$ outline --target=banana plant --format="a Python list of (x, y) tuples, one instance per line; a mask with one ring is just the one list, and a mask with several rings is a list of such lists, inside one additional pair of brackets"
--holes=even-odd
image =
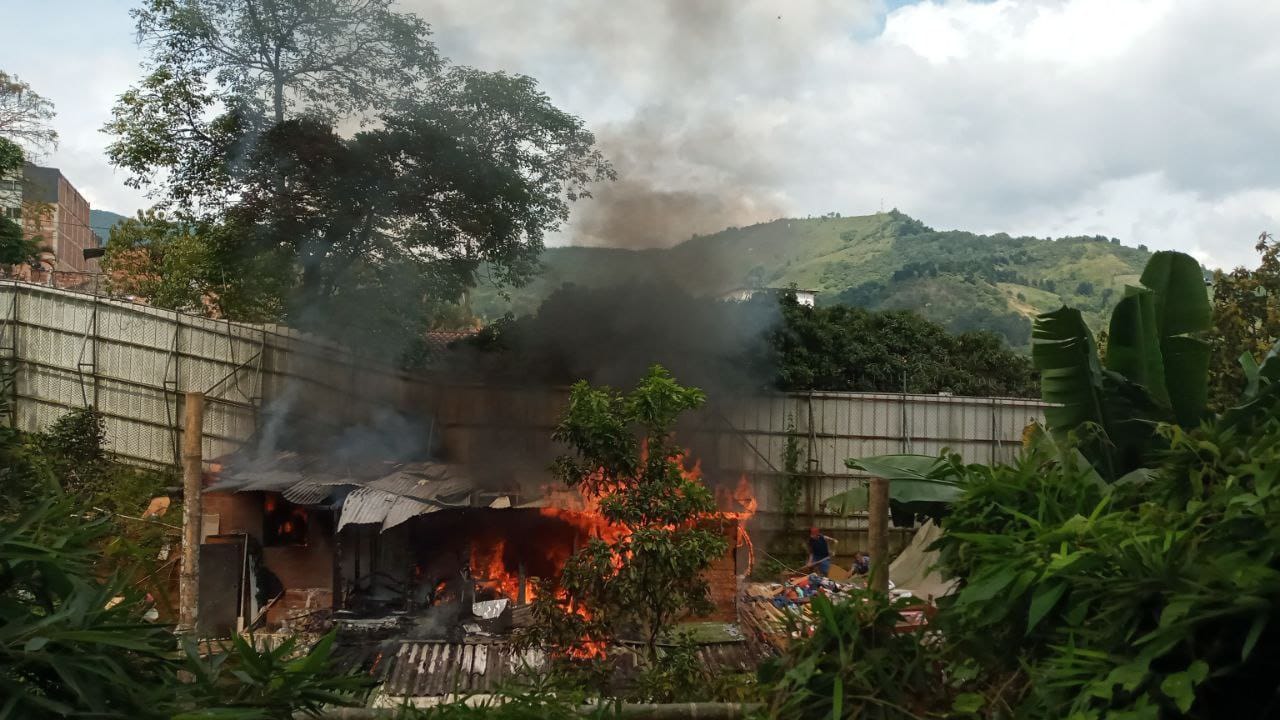
[[(1100, 355), (1093, 335), (1078, 309), (1065, 307), (1039, 316), (1034, 323), (1032, 357), (1041, 375), (1042, 398), (1049, 404), (1045, 420), (1051, 436), (1035, 443), (1035, 450), (1061, 458), (1063, 453), (1085, 456), (1102, 481), (1138, 481), (1157, 440), (1156, 426), (1164, 421), (1192, 428), (1206, 416), (1210, 346), (1202, 336), (1210, 327), (1212, 313), (1200, 265), (1187, 254), (1164, 251), (1154, 254), (1141, 275), (1140, 286), (1129, 287), (1111, 315), (1105, 361)], [(942, 456), (892, 455), (846, 460), (846, 466), (890, 481), (890, 505), (901, 512), (935, 515), (961, 494), (965, 468), (958, 457)], [(1258, 406), (1271, 402), (1271, 393), (1280, 396), (1280, 356), (1274, 351), (1260, 367), (1249, 358), (1241, 358)], [(858, 487), (826, 499), (827, 508), (846, 513), (867, 508), (867, 488)], [(1235, 411), (1243, 419), (1245, 406)]]
[(1202, 335), (1211, 325), (1211, 310), (1200, 264), (1184, 253), (1161, 251), (1152, 256), (1141, 277), (1141, 286), (1128, 288), (1111, 315), (1105, 361), (1099, 357), (1095, 340), (1078, 310), (1066, 307), (1037, 317), (1033, 330), (1032, 358), (1041, 375), (1042, 398), (1053, 405), (1046, 409), (1047, 428), (1060, 440), (1071, 436), (1105, 478), (1112, 481), (1142, 466), (1155, 446), (1155, 426), (1164, 421), (1191, 428), (1205, 418), (1210, 347)]
[[(916, 515), (938, 516), (945, 506), (959, 497), (961, 493), (960, 481), (963, 476), (964, 468), (958, 456), (945, 454), (940, 457), (909, 454), (897, 454), (845, 460), (848, 468), (889, 480), (890, 504), (894, 511)], [(865, 511), (868, 505), (868, 487), (860, 485), (824, 500), (827, 509), (842, 514)]]
[(1246, 387), (1239, 404), (1223, 413), (1222, 424), (1234, 428), (1242, 428), (1251, 423), (1260, 416), (1264, 416), (1280, 399), (1280, 342), (1277, 342), (1268, 353), (1260, 365), (1249, 353), (1243, 353), (1239, 359), (1246, 378)]

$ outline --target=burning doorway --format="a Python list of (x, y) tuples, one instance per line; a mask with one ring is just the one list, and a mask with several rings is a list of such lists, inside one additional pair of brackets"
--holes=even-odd
[(535, 509), (466, 508), (441, 510), (418, 516), (383, 532), (375, 525), (350, 526), (342, 531), (342, 577), (351, 609), (373, 611), (377, 608), (408, 611), (453, 603), (467, 603), (503, 599), (519, 606), (533, 600), (536, 580), (556, 578), (571, 554), (588, 538), (584, 530), (560, 518), (546, 515)]

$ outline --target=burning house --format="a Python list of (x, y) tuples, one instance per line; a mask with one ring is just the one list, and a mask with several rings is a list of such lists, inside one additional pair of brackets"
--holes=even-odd
[[(205, 633), (223, 635), (257, 625), (298, 631), (333, 619), (382, 626), (409, 640), (460, 640), (469, 634), (500, 634), (523, 620), (540, 580), (555, 580), (574, 550), (595, 536), (609, 540), (621, 531), (604, 520), (593, 502), (573, 491), (517, 484), (500, 490), (477, 482), (464, 466), (430, 462), (339, 464), (295, 453), (277, 453), (269, 458), (228, 457), (210, 466), (203, 503), (207, 539), (201, 549), (201, 626)], [(747, 572), (751, 554), (745, 523), (755, 506), (746, 484), (719, 494), (723, 514), (707, 520), (723, 527), (733, 549), (708, 572), (717, 620), (734, 621), (739, 577)]]

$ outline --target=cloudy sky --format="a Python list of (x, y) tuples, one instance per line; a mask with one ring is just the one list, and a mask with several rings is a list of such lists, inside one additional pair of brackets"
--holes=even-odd
[[(534, 75), (557, 104), (585, 119), (620, 170), (621, 180), (581, 207), (561, 241), (638, 245), (665, 244), (701, 232), (778, 217), (838, 212), (857, 215), (895, 206), (935, 227), (1044, 236), (1103, 234), (1134, 244), (1186, 250), (1215, 266), (1251, 262), (1258, 232), (1280, 230), (1280, 92), (1280, 2), (1265, 0), (597, 0), (403, 0), (402, 5), (432, 22), (440, 49), (455, 62)], [(71, 22), (48, 23), (32, 2), (6, 11), (6, 20), (24, 31), (6, 36), (0, 68), (15, 72), (57, 103), (62, 144), (48, 161), (59, 166), (96, 207), (127, 213), (147, 202), (104, 162), (102, 126), (114, 97), (137, 78), (138, 54), (124, 0), (62, 0), (58, 14)]]

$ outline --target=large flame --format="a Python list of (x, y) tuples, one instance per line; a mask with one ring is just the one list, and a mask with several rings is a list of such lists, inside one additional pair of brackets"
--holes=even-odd
[[(505, 537), (476, 538), (472, 544), (470, 560), (470, 569), (473, 578), (479, 586), (513, 600), (518, 599), (519, 585), (518, 569), (516, 574), (509, 573), (504, 556), (506, 545)], [(530, 589), (526, 588), (526, 594)]]
[[(613, 546), (631, 534), (633, 529), (625, 524), (612, 522), (604, 516), (600, 505), (618, 488), (599, 472), (583, 486), (589, 486), (594, 492), (581, 488), (547, 488), (543, 493), (544, 505), (539, 512), (542, 517), (556, 519), (574, 530), (574, 544), (562, 541), (552, 543), (549, 538), (530, 539), (544, 556), (558, 577), (575, 548), (596, 538)], [(518, 556), (528, 557), (530, 546), (507, 537), (496, 535), (471, 539), (470, 568), (477, 589), (518, 601), (520, 586)], [(736, 485), (715, 488), (717, 510), (706, 514), (696, 522), (734, 528), (735, 548), (747, 548), (747, 574), (754, 563), (754, 551), (747, 524), (757, 511), (757, 502), (748, 478), (742, 475)], [(606, 655), (606, 643), (585, 636), (567, 653), (574, 658), (596, 658)], [(592, 617), (591, 609), (573, 601), (561, 588), (555, 595), (563, 610), (589, 622)], [(682, 454), (673, 457), (685, 479), (697, 483), (704, 482), (699, 462), (688, 462), (686, 456)], [(525, 578), (525, 600), (530, 603), (535, 599), (534, 578)], [(615, 571), (621, 569), (625, 556), (615, 553), (612, 559)]]

